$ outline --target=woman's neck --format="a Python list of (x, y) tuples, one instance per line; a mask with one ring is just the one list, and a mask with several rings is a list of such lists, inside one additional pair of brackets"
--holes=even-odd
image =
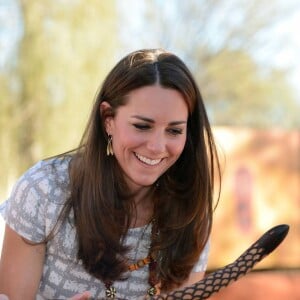
[(137, 227), (141, 227), (147, 225), (151, 220), (153, 216), (154, 201), (153, 200), (153, 192), (151, 188), (146, 189), (148, 190), (144, 189), (142, 190), (137, 192), (134, 197), (135, 207), (130, 225), (131, 228)]

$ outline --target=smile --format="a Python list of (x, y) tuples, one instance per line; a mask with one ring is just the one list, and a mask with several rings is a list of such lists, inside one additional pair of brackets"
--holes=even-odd
[(156, 159), (154, 160), (140, 155), (136, 153), (134, 153), (135, 155), (138, 159), (140, 161), (148, 165), (149, 165), (153, 166), (158, 164), (163, 160), (161, 159)]

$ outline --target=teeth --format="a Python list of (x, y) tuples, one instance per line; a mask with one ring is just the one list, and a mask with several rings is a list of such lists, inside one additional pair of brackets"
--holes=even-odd
[(153, 160), (146, 157), (140, 155), (136, 153), (135, 152), (135, 156), (141, 161), (149, 165), (156, 165), (161, 162), (162, 159), (157, 159)]

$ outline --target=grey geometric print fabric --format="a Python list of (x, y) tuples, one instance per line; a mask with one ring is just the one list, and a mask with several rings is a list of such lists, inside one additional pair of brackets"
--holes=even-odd
[[(5, 201), (0, 210), (7, 224), (20, 235), (33, 242), (40, 242), (50, 233), (64, 204), (70, 193), (69, 188), (69, 177), (68, 170), (70, 158), (57, 158), (39, 162), (27, 171), (18, 181), (15, 185), (9, 198)], [(46, 254), (41, 281), (36, 299), (66, 299), (84, 291), (90, 291), (94, 298), (105, 298), (105, 289), (103, 283), (86, 272), (81, 262), (76, 259), (77, 250), (76, 231), (74, 227), (74, 216), (72, 212), (69, 217), (59, 228), (54, 237), (46, 244)], [(118, 298), (137, 299), (144, 296), (148, 287), (148, 265), (136, 271), (128, 272), (128, 280), (113, 283), (115, 285)], [(132, 262), (147, 256), (150, 243), (151, 225), (139, 228), (131, 228), (125, 238), (124, 243), (131, 246), (127, 259)], [(209, 246), (207, 244), (193, 271), (198, 272), (205, 271), (208, 257)]]

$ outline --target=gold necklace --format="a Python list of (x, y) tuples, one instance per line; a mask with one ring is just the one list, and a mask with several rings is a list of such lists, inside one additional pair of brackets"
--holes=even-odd
[[(147, 293), (149, 296), (153, 296), (157, 294), (157, 290), (156, 286), (159, 282), (156, 270), (157, 268), (157, 263), (153, 255), (152, 254), (152, 246), (155, 235), (157, 234), (155, 229), (154, 228), (153, 220), (152, 219), (151, 238), (151, 243), (147, 257), (138, 260), (134, 263), (128, 265), (128, 269), (130, 272), (135, 271), (147, 265), (149, 265), (149, 273), (148, 282), (150, 286), (150, 288), (148, 288)], [(105, 289), (106, 287), (105, 293), (107, 298), (114, 299), (116, 298), (117, 289), (113, 286), (113, 282), (111, 281), (104, 281)]]

